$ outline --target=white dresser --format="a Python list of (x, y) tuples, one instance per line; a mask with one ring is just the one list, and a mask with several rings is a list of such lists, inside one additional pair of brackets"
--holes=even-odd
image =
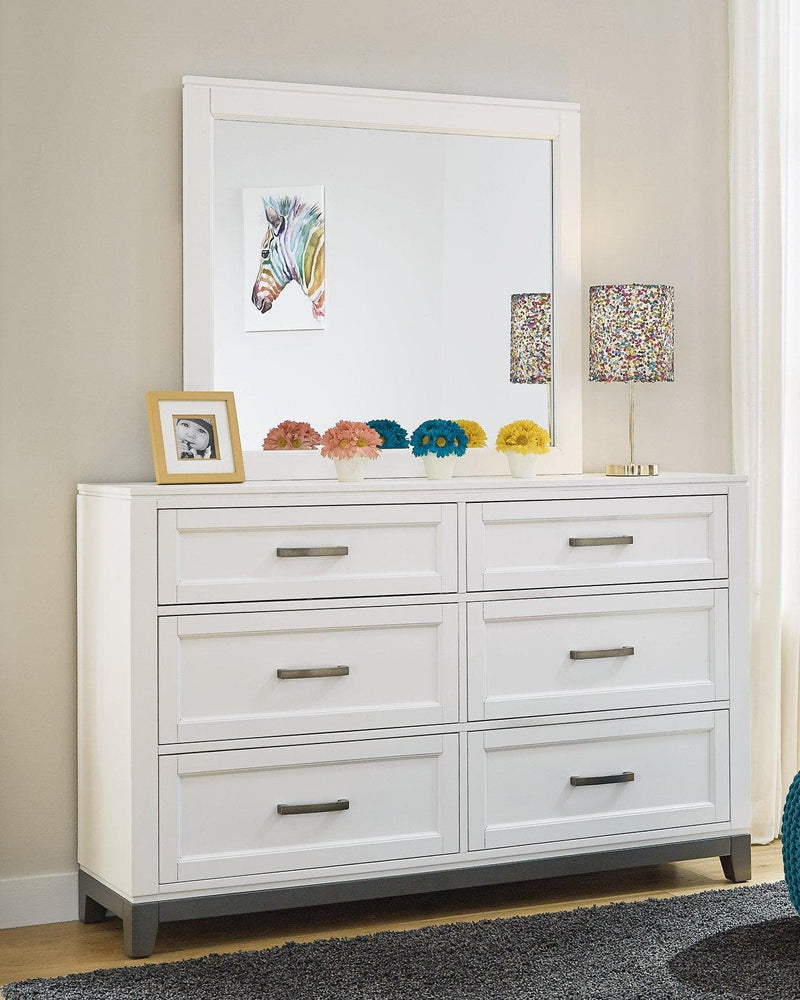
[(79, 847), (81, 919), (122, 915), (128, 954), (151, 954), (160, 921), (398, 894), (718, 855), (730, 880), (750, 877), (746, 489), (741, 477), (689, 475), (635, 481), (588, 476), (512, 479), (372, 480), (353, 486), (331, 482), (251, 483), (227, 486), (83, 485), (79, 487)]

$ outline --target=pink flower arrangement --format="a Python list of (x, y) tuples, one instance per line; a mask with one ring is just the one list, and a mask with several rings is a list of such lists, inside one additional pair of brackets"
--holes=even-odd
[(285, 420), (269, 431), (263, 442), (263, 450), (314, 450), (321, 442), (321, 438), (318, 432), (311, 427), (307, 422)]
[(322, 445), (321, 454), (325, 457), (340, 459), (359, 457), (371, 459), (377, 459), (379, 455), (378, 447), (381, 443), (381, 438), (377, 431), (370, 427), (366, 423), (341, 420), (325, 432), (322, 438)]

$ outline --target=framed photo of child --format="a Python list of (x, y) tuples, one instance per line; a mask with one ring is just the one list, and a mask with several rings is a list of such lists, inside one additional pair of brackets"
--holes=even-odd
[(164, 392), (147, 392), (147, 407), (157, 484), (232, 483), (244, 481), (244, 467), (233, 393), (208, 391)]

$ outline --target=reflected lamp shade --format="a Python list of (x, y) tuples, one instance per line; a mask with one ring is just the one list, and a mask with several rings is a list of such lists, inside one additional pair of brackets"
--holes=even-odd
[(667, 285), (621, 284), (590, 287), (590, 323), (589, 380), (602, 382), (657, 382), (674, 381), (674, 287)]
[(551, 382), (552, 356), (552, 315), (551, 294), (546, 292), (536, 293), (531, 292), (511, 295), (511, 325), (510, 382), (517, 384), (545, 384)]

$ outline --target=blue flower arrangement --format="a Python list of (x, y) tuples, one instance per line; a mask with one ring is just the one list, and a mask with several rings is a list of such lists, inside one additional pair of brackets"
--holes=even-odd
[(461, 426), (453, 421), (441, 419), (432, 419), (424, 422), (417, 427), (411, 436), (412, 451), (415, 456), (420, 457), (430, 454), (440, 457), (446, 457), (451, 455), (462, 456), (467, 449), (468, 437)]
[(392, 420), (386, 419), (376, 419), (367, 422), (369, 427), (375, 430), (383, 440), (379, 447), (382, 450), (399, 449), (405, 449), (409, 447), (408, 436), (408, 432), (398, 423)]

